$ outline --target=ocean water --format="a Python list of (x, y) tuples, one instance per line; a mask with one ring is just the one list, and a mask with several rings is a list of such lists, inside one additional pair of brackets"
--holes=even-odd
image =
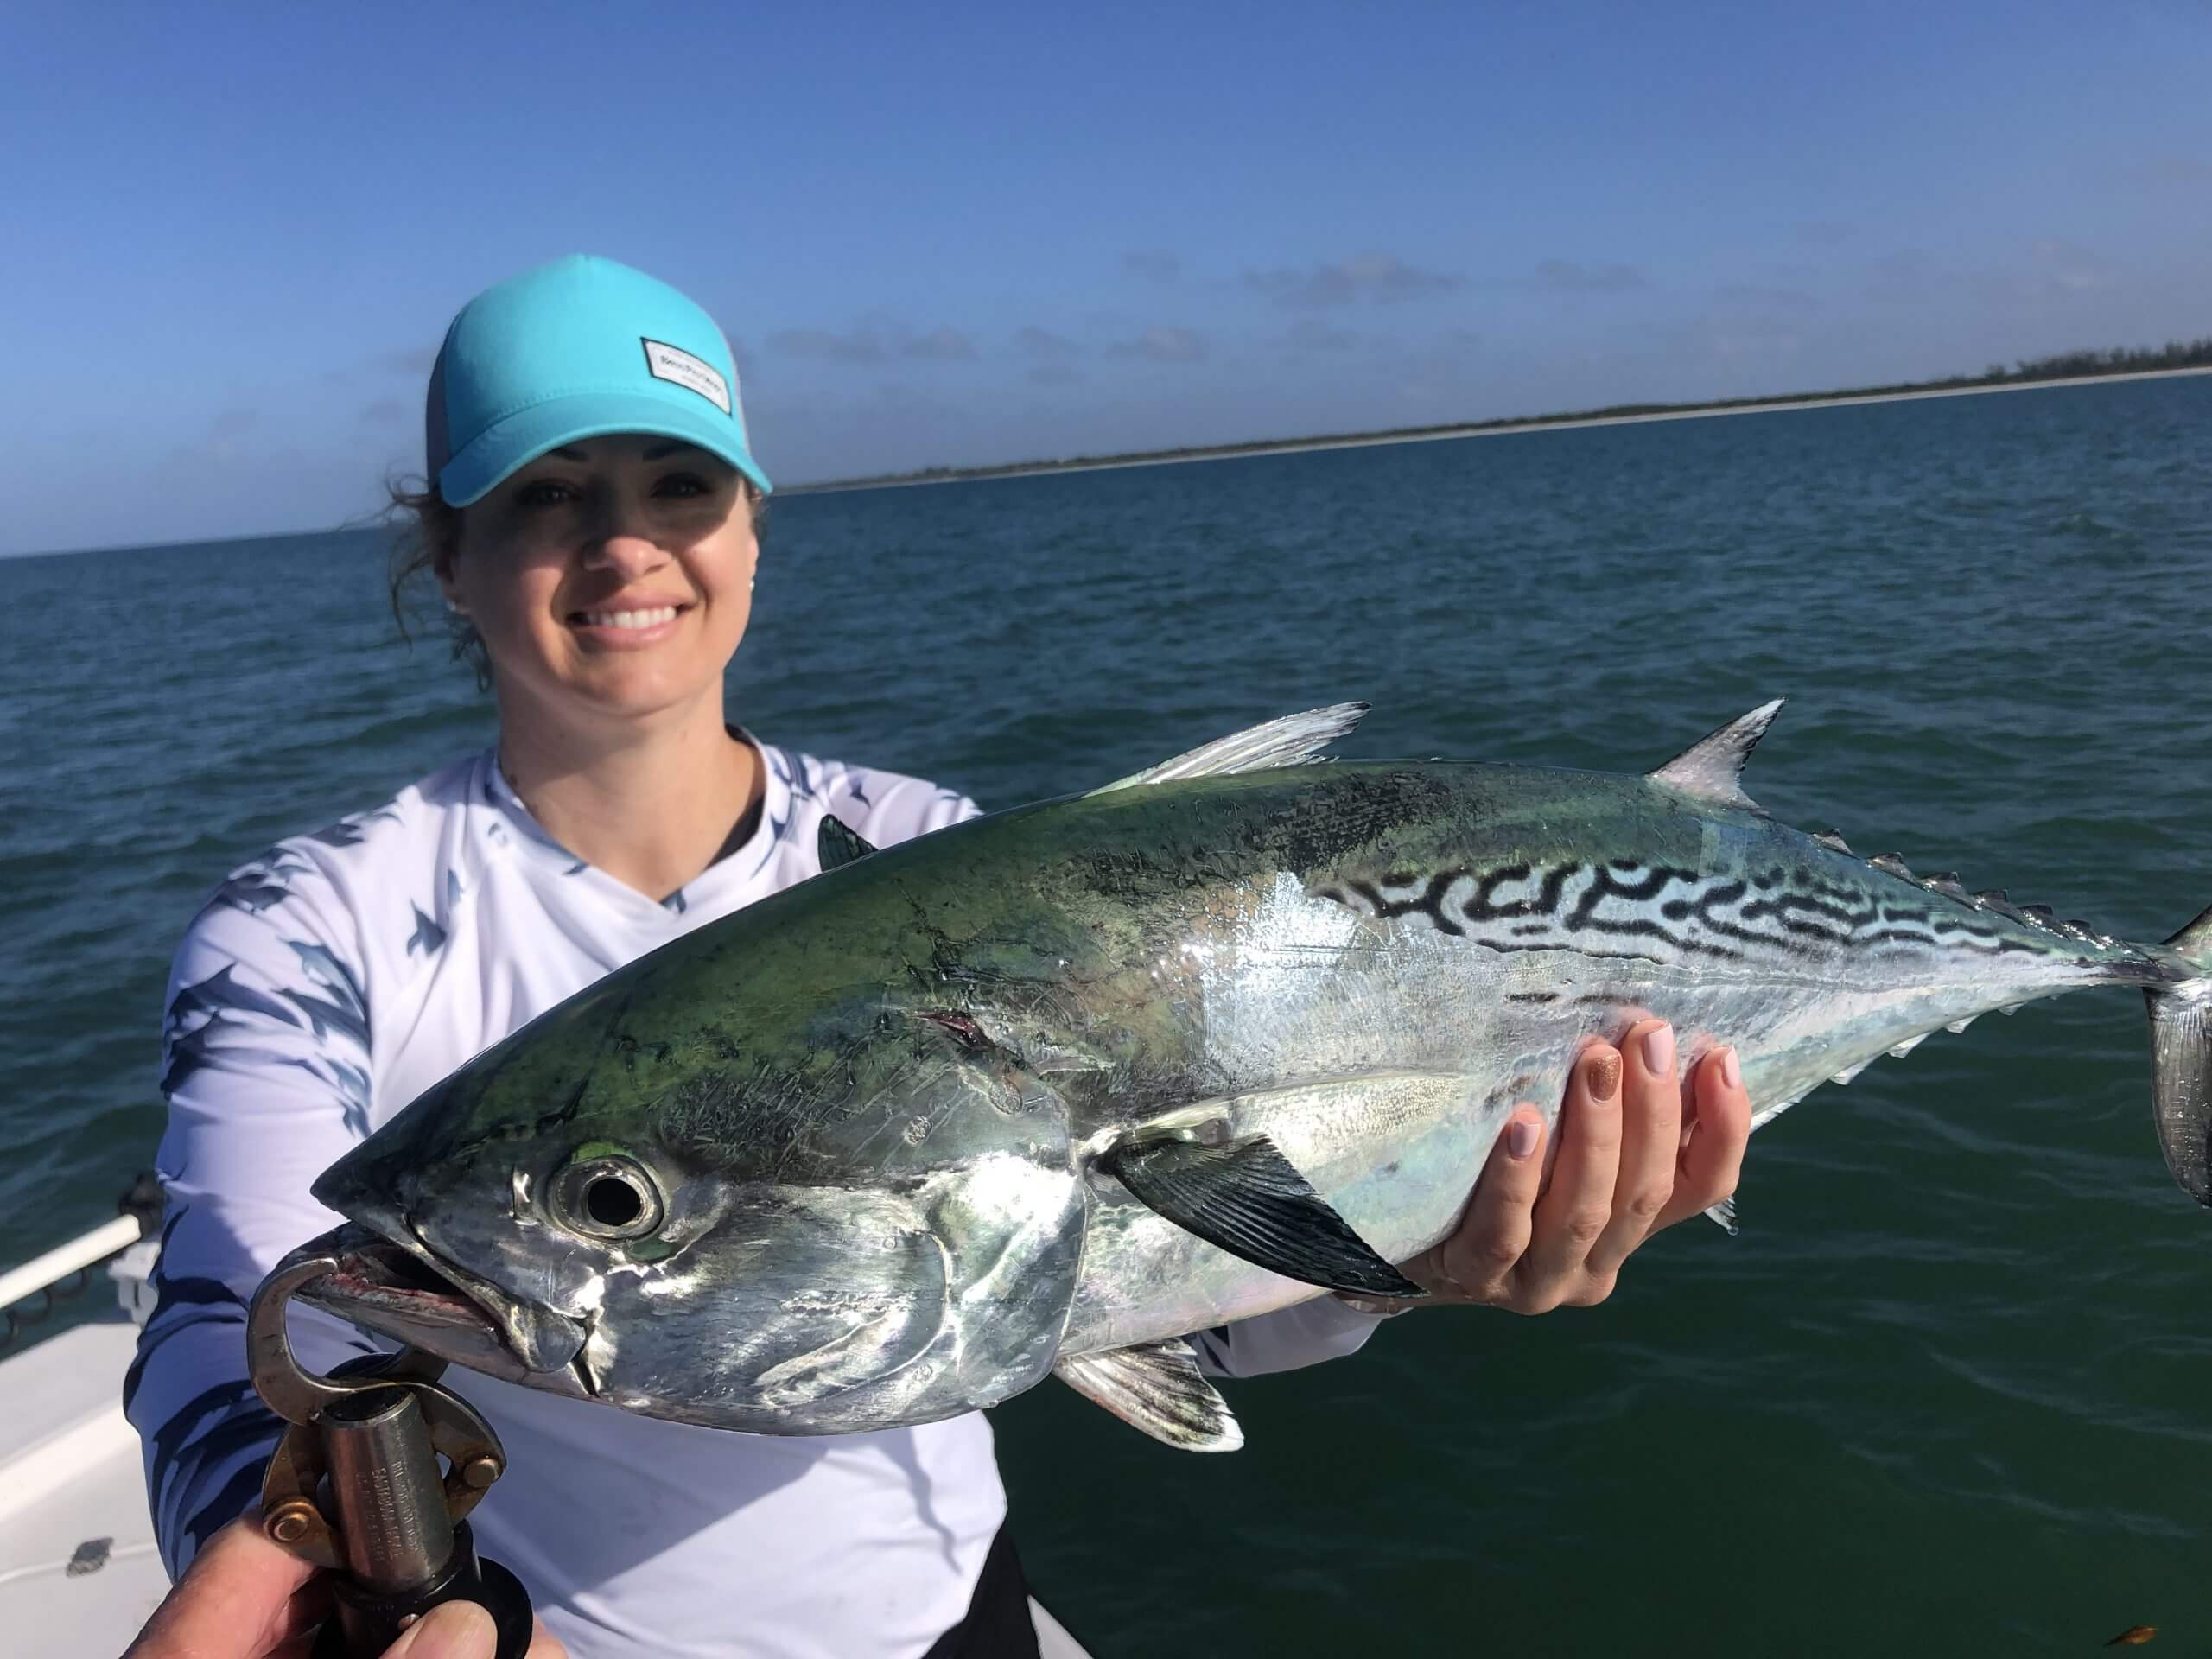
[[(1643, 770), (1764, 697), (1791, 699), (1748, 781), (1774, 814), (2135, 937), (2163, 938), (2212, 899), (2212, 380), (2195, 378), (778, 499), (753, 627), (730, 677), (733, 709), (775, 740), (937, 779), (995, 806), (1090, 786), (1274, 713), (1351, 696), (1375, 704), (1346, 754), (1438, 754)], [(1051, 1383), (995, 1413), (1022, 1549), (1038, 1590), (1099, 1653), (2086, 1653), (2126, 1625), (2155, 1624), (2179, 1652), (2212, 1648), (2212, 1220), (2171, 1186), (2153, 1143), (2140, 1003), (2110, 992), (1989, 1020), (1815, 1096), (1753, 1142), (1737, 1240), (1693, 1222), (1645, 1247), (1606, 1306), (1535, 1319), (1455, 1309), (1394, 1320), (1355, 1360), (1228, 1386), (1249, 1445), (1230, 1459), (1171, 1453)], [(96, 1224), (158, 1138), (157, 1035), (168, 953), (214, 883), (270, 841), (367, 805), (490, 734), (487, 705), (435, 642), (403, 648), (383, 605), (380, 538), (358, 532), (0, 562), (0, 1264)]]

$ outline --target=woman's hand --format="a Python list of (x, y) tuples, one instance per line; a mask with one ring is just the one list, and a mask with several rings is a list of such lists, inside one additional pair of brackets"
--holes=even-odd
[[(202, 1548), (126, 1653), (123, 1659), (304, 1659), (315, 1630), (329, 1611), (330, 1599), (319, 1582), (318, 1570), (265, 1538), (256, 1515), (226, 1525)], [(416, 1622), (386, 1650), (384, 1659), (494, 1659), (497, 1630), (489, 1614), (472, 1603), (442, 1603)], [(540, 1625), (529, 1649), (528, 1659), (566, 1659), (564, 1648)]]
[(1529, 1314), (1601, 1302), (1612, 1292), (1623, 1262), (1653, 1233), (1700, 1212), (1733, 1193), (1750, 1129), (1751, 1107), (1733, 1049), (1715, 1049), (1678, 1082), (1674, 1033), (1656, 1019), (1633, 1025), (1618, 1047), (1592, 1043), (1571, 1070), (1555, 1157), (1547, 1158), (1542, 1116), (1531, 1106), (1519, 1106), (1502, 1132), (1456, 1232), (1402, 1269), (1438, 1303), (1481, 1303)]

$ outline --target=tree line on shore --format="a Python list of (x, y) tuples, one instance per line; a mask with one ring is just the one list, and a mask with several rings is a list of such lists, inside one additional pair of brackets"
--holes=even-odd
[(950, 481), (1091, 467), (1257, 454), (1362, 442), (1377, 443), (1587, 422), (1808, 403), (1839, 402), (1913, 393), (2212, 367), (2212, 335), (2150, 346), (2077, 350), (1990, 365), (1981, 372), (1917, 381), (1688, 403), (1627, 404), (1586, 410), (1390, 429), (1236, 442), (1115, 454), (1070, 456), (996, 465), (929, 467), (905, 473), (791, 486), (785, 493), (902, 484)]
[(2082, 350), (2020, 360), (2010, 368), (1993, 364), (1975, 382), (1986, 384), (2093, 377), (2101, 375), (2148, 372), (2183, 368), (2212, 366), (2212, 336), (2184, 340), (2171, 340), (2158, 347), (2120, 347), (2105, 350)]

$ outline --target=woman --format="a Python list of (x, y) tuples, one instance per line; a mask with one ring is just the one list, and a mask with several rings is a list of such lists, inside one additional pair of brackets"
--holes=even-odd
[[(728, 347), (705, 313), (665, 285), (611, 262), (574, 257), (482, 294), (456, 317), (431, 374), (426, 427), (431, 491), (417, 500), (428, 564), (489, 671), (500, 721), (497, 747), (435, 772), (382, 808), (281, 846), (226, 881), (179, 950), (165, 1032), (170, 1127), (161, 1157), (170, 1199), (156, 1313), (145, 1331), (126, 1402), (146, 1441), (156, 1524), (173, 1572), (252, 1499), (275, 1433), (243, 1376), (243, 1302), (281, 1253), (334, 1222), (306, 1196), (311, 1178), (415, 1095), (539, 1012), (667, 939), (817, 873), (817, 830), (830, 812), (878, 846), (974, 816), (974, 804), (918, 779), (788, 753), (725, 723), (723, 674), (749, 623), (765, 476), (751, 454)], [(628, 1416), (471, 1376), (466, 1391), (506, 1440), (512, 1470), (475, 1517), (480, 1544), (530, 1585), (545, 1619), (575, 1654), (951, 1655), (1026, 1651), (1025, 1597), (985, 1421), (979, 1414), (904, 1431), (820, 1440), (740, 1437)], [(1524, 1108), (1502, 1137), (1456, 1235), (1408, 1270), (1443, 1300), (1535, 1311), (1605, 1298), (1624, 1259), (1649, 1235), (1732, 1192), (1750, 1117), (1732, 1052), (1719, 1050), (1679, 1084), (1672, 1033), (1650, 1020), (1585, 1052), (1571, 1076), (1557, 1159), (1545, 1157), (1541, 1115)], [(1387, 1311), (1325, 1298), (1212, 1334), (1208, 1357), (1231, 1375), (1281, 1370), (1352, 1352)], [(321, 1359), (362, 1344), (332, 1325)]]

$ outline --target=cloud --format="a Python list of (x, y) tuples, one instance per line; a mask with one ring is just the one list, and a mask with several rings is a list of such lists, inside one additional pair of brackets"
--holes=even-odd
[(2171, 155), (2152, 159), (2137, 169), (2139, 176), (2151, 182), (2173, 184), (2197, 184), (2212, 183), (2212, 161), (2193, 156)]
[(796, 357), (851, 365), (874, 365), (887, 361), (890, 354), (882, 339), (873, 328), (864, 327), (847, 334), (819, 329), (798, 329), (776, 332), (769, 336), (769, 344), (777, 350)]
[(976, 360), (978, 353), (969, 337), (946, 325), (919, 334), (902, 324), (864, 322), (848, 332), (809, 328), (780, 331), (767, 337), (770, 346), (791, 356), (853, 365), (882, 365), (895, 359), (938, 362)]
[(251, 457), (264, 457), (269, 448), (269, 440), (248, 446), (240, 441), (262, 422), (262, 410), (246, 406), (232, 406), (218, 410), (208, 421), (200, 437), (175, 444), (167, 456), (171, 464), (187, 467), (230, 463)]
[(1025, 326), (1014, 335), (1015, 349), (1023, 356), (1043, 361), (1063, 360), (1078, 355), (1079, 348), (1073, 340), (1034, 326)]
[(1871, 267), (1866, 291), (1870, 298), (1884, 302), (1912, 302), (1924, 298), (1934, 286), (1940, 274), (1932, 257), (1923, 250), (1905, 248), (1881, 257)]
[(1123, 264), (1126, 272), (1157, 283), (1173, 283), (1181, 276), (1182, 263), (1179, 255), (1166, 251), (1137, 251), (1124, 254)]
[(1354, 332), (1338, 328), (1314, 316), (1302, 316), (1296, 319), (1280, 342), (1293, 352), (1340, 351), (1350, 350), (1360, 344), (1362, 337)]
[(1027, 371), (1026, 378), (1029, 384), (1041, 387), (1051, 387), (1082, 384), (1087, 378), (1081, 370), (1064, 363), (1046, 363), (1035, 365)]
[(1799, 241), (1815, 246), (1832, 247), (1848, 240), (1853, 233), (1853, 226), (1843, 221), (1823, 219), (1800, 220), (1793, 228)]
[(1184, 327), (1154, 327), (1129, 340), (1117, 342), (1109, 347), (1109, 356), (1166, 363), (1190, 363), (1202, 360), (1208, 353), (1204, 337)]
[(1402, 301), (1457, 289), (1465, 283), (1458, 275), (1415, 268), (1392, 255), (1370, 252), (1338, 263), (1316, 264), (1306, 270), (1278, 269), (1245, 272), (1245, 286), (1281, 305), (1298, 309), (1344, 305), (1362, 298), (1380, 302)]
[(2089, 249), (2061, 238), (2048, 238), (2034, 242), (2030, 251), (2038, 275), (2057, 288), (2072, 293), (2110, 286), (2113, 270), (2111, 262)]
[(1802, 313), (1818, 309), (1821, 302), (1813, 295), (1804, 290), (1775, 286), (1726, 283), (1716, 290), (1717, 298), (1732, 306), (1756, 309)]
[(901, 355), (912, 359), (929, 361), (974, 361), (978, 355), (973, 343), (965, 336), (946, 325), (903, 341), (899, 348)]
[(1644, 276), (1634, 267), (1612, 262), (1592, 265), (1561, 259), (1548, 259), (1538, 263), (1534, 273), (1537, 288), (1556, 293), (1620, 293), (1649, 286)]

